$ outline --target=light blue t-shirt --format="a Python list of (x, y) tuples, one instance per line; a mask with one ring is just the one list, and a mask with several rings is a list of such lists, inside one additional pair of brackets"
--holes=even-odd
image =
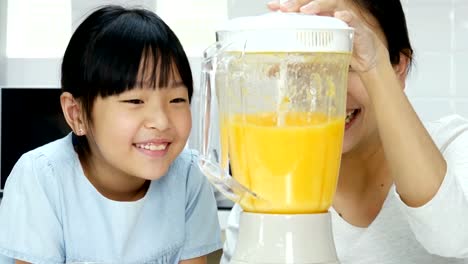
[(88, 180), (84, 174), (77, 155), (73, 148), (71, 135), (38, 148), (23, 155), (12, 170), (5, 187), (3, 200), (0, 205), (0, 263), (13, 263), (13, 258), (39, 264), (81, 262), (124, 263), (153, 263), (158, 264), (177, 263), (181, 260), (203, 256), (222, 247), (215, 199), (211, 187), (196, 165), (197, 156), (189, 150), (184, 150), (174, 162), (165, 176), (158, 180), (152, 181), (145, 197), (135, 202), (119, 202), (108, 199), (101, 195)]

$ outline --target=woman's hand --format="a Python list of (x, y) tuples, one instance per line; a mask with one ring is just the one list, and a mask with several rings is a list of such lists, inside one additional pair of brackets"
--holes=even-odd
[(355, 29), (354, 38), (353, 56), (351, 62), (351, 66), (352, 70), (358, 73), (364, 73), (376, 68), (379, 63), (390, 63), (388, 51), (380, 38), (370, 29), (368, 25), (353, 12), (351, 7), (344, 4), (344, 1), (338, 0), (290, 0), (282, 4), (277, 1), (269, 2), (268, 7), (274, 11), (280, 10), (284, 12), (294, 12), (298, 11), (307, 14), (324, 15), (333, 16), (345, 22), (351, 27)]

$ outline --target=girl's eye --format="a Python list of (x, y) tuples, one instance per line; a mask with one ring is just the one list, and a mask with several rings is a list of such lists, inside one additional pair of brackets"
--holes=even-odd
[(174, 99), (173, 99), (169, 102), (172, 103), (184, 103), (188, 101), (184, 98), (176, 98)]
[(137, 99), (132, 99), (128, 100), (124, 100), (123, 102), (133, 104), (142, 104), (144, 103), (143, 100)]
[(349, 72), (354, 72), (354, 70), (351, 66), (350, 64), (349, 68)]

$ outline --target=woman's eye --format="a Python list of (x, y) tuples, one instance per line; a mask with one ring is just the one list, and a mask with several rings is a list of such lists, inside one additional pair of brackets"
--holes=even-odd
[(123, 102), (133, 104), (142, 104), (144, 103), (143, 100), (137, 99), (132, 99), (128, 100), (124, 100)]
[(173, 99), (169, 102), (172, 103), (184, 103), (188, 101), (184, 98), (176, 98), (174, 99)]

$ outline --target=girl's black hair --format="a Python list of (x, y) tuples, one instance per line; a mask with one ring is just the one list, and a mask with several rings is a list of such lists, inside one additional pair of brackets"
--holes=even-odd
[(372, 15), (376, 19), (386, 38), (391, 62), (393, 65), (400, 63), (400, 54), (405, 55), (412, 63), (413, 57), (413, 49), (410, 42), (404, 10), (400, 1), (401, 0), (352, 0), (352, 2), (358, 6), (362, 10)]
[[(135, 8), (126, 8), (114, 5), (109, 5), (98, 9), (91, 14), (81, 23), (72, 36), (64, 54), (61, 70), (61, 82), (62, 92), (69, 92), (80, 102), (88, 122), (92, 122), (91, 115), (94, 102), (98, 96), (105, 97), (118, 94), (143, 84), (155, 89), (169, 86), (169, 82), (174, 79), (177, 71), (183, 83), (188, 90), (190, 100), (193, 93), (193, 79), (188, 59), (178, 38), (165, 22), (154, 13), (145, 9)], [(78, 137), (78, 145), (90, 150), (85, 137)], [(145, 73), (139, 75), (141, 71)]]

